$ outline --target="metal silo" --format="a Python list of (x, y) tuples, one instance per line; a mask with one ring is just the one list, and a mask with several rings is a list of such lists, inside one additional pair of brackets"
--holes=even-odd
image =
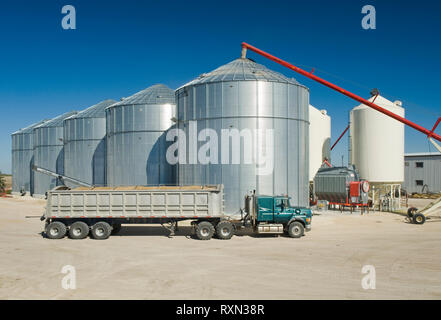
[[(39, 167), (61, 174), (65, 173), (64, 172), (63, 147), (63, 120), (70, 116), (77, 113), (76, 111), (72, 111), (59, 116), (38, 126), (33, 129), (34, 139), (34, 164)], [(34, 175), (34, 197), (44, 197), (46, 192), (59, 184), (57, 179), (41, 173), (35, 172)]]
[(33, 133), (33, 129), (48, 120), (44, 120), (31, 125), (12, 134), (12, 193), (17, 194), (28, 193), (32, 195), (33, 193), (33, 174), (32, 167), (34, 160), (33, 150), (34, 146)]
[(106, 152), (106, 117), (105, 108), (117, 102), (113, 100), (105, 100), (82, 111), (64, 120), (64, 175), (92, 185), (99, 186), (106, 186), (105, 166)]
[[(404, 124), (396, 120), (365, 105), (361, 104), (350, 111), (350, 163), (355, 165), (359, 172), (362, 179), (367, 179), (372, 187), (370, 193), (374, 209), (378, 206), (379, 210), (392, 211), (401, 209), (401, 187), (404, 180), (404, 155), (405, 135)], [(406, 112), (400, 101), (391, 102), (377, 93), (379, 92), (374, 90), (369, 101), (399, 116), (404, 117)]]
[[(299, 83), (248, 59), (240, 58), (194, 80), (180, 88), (176, 92), (178, 119), (178, 128), (183, 130), (187, 140), (184, 163), (180, 159), (178, 167), (178, 182), (182, 185), (225, 184), (225, 213), (232, 215), (237, 214), (243, 206), (245, 195), (254, 189), (258, 194), (275, 195), (288, 194), (291, 198), (291, 205), (309, 206), (309, 89)], [(209, 149), (210, 160), (199, 161), (207, 150), (205, 146), (208, 140), (212, 141), (217, 140), (218, 151)], [(261, 170), (267, 165), (270, 170)], [(237, 140), (234, 146), (233, 137)], [(250, 164), (250, 154), (253, 158)]]
[[(356, 166), (360, 173), (361, 178), (368, 180), (372, 185), (381, 184), (401, 184), (404, 180), (404, 124), (369, 107), (364, 105), (360, 105), (351, 110), (350, 115), (350, 162)], [(402, 117), (405, 115), (405, 110), (402, 106), (400, 101), (392, 102), (379, 95), (370, 98), (369, 101), (374, 101), (378, 105)]]
[(309, 108), (309, 117), (310, 121), (309, 134), (309, 180), (313, 181), (317, 172), (322, 165), (325, 159), (330, 160), (330, 152), (331, 144), (330, 146), (331, 130), (331, 117), (328, 115), (326, 110), (319, 110), (310, 105)]
[(172, 119), (175, 115), (176, 108), (174, 91), (163, 84), (158, 84), (141, 91), (111, 106), (106, 109), (107, 129), (107, 182), (108, 186), (127, 185), (176, 185), (175, 168), (166, 161), (166, 151), (168, 144), (165, 137), (166, 132), (173, 124)]

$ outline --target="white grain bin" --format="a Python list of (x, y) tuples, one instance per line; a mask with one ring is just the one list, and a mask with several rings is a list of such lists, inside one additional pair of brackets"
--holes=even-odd
[(309, 180), (313, 181), (314, 177), (321, 166), (325, 158), (330, 160), (330, 149), (331, 127), (331, 117), (327, 115), (327, 110), (319, 110), (309, 104), (309, 123), (310, 121), (309, 134)]
[[(351, 149), (350, 154), (350, 162), (355, 165), (359, 172), (362, 179), (366, 179), (372, 184), (389, 184), (400, 183), (404, 181), (404, 124), (388, 116), (365, 105), (361, 105), (354, 108), (350, 113), (350, 145)], [(400, 101), (392, 102), (381, 96), (372, 97), (368, 100), (379, 106), (400, 116), (404, 117), (405, 113)]]

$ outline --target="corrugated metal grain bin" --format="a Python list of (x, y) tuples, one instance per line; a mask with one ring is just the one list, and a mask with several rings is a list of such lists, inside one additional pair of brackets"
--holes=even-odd
[[(70, 116), (77, 113), (76, 111), (71, 111), (46, 122), (38, 126), (33, 129), (34, 139), (34, 165), (60, 174), (64, 174), (63, 145), (63, 120)], [(44, 174), (35, 172), (34, 175), (34, 197), (44, 197), (47, 191), (53, 188), (59, 184), (57, 179)]]
[(166, 151), (169, 144), (166, 140), (166, 132), (173, 124), (172, 119), (175, 115), (175, 98), (173, 90), (162, 84), (158, 84), (141, 91), (111, 106), (106, 109), (107, 129), (107, 182), (108, 186), (132, 185), (175, 185), (176, 181), (174, 167), (166, 161)]
[(48, 120), (44, 120), (31, 125), (12, 134), (12, 190), (13, 194), (27, 193), (32, 195), (34, 191), (33, 182), (34, 175), (32, 170), (32, 166), (34, 163), (34, 156), (33, 152), (34, 146), (33, 133), (33, 129)]
[[(184, 131), (187, 139), (186, 162), (178, 164), (178, 180), (181, 185), (225, 184), (225, 214), (236, 215), (243, 206), (244, 196), (251, 190), (256, 190), (257, 194), (277, 195), (286, 194), (292, 197), (292, 206), (309, 206), (309, 89), (297, 82), (248, 59), (237, 59), (209, 73), (205, 74), (176, 90), (176, 96), (178, 116), (178, 127)], [(207, 141), (204, 134), (195, 140), (191, 131), (194, 130), (194, 120), (199, 134), (204, 128), (207, 135), (218, 137), (218, 155), (205, 164), (198, 161), (199, 151)], [(226, 144), (226, 140), (222, 140), (223, 130), (229, 130), (228, 134), (244, 133), (240, 143), (240, 161), (234, 160), (231, 155), (239, 148)], [(257, 129), (264, 137), (272, 131), (273, 135), (268, 144), (271, 148), (265, 156), (266, 138), (258, 138)], [(252, 163), (244, 157), (254, 154)], [(259, 170), (268, 165), (268, 170)], [(197, 144), (197, 148), (191, 147)]]
[(106, 170), (105, 166), (106, 156), (106, 119), (105, 108), (117, 102), (113, 100), (105, 100), (82, 111), (64, 120), (64, 175), (92, 185), (99, 186), (106, 186)]

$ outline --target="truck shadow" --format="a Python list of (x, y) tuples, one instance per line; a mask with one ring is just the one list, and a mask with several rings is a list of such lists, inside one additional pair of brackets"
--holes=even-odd
[[(118, 234), (112, 236), (112, 237), (119, 236), (123, 237), (128, 236), (156, 236), (169, 237), (170, 232), (161, 226), (138, 226), (134, 225), (126, 226), (123, 225), (118, 233)], [(279, 236), (284, 237), (286, 235), (262, 234), (256, 234), (250, 229), (243, 229), (235, 231), (234, 237), (242, 237), (265, 238), (274, 238)], [(194, 234), (193, 227), (189, 226), (179, 226), (178, 230), (175, 233), (174, 237), (190, 237), (196, 239), (196, 237)]]
[[(134, 225), (126, 226), (122, 225), (121, 229), (115, 236), (165, 236), (165, 237), (169, 236), (170, 232), (161, 226), (132, 226)], [(193, 228), (190, 226), (180, 226), (176, 232), (174, 236), (191, 236), (193, 233)]]

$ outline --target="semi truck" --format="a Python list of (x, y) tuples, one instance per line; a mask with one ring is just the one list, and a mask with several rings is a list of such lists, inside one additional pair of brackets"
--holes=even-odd
[(197, 239), (208, 240), (214, 236), (219, 239), (227, 240), (231, 239), (236, 229), (250, 228), (257, 234), (280, 234), (284, 233), (293, 238), (299, 238), (303, 236), (305, 231), (311, 230), (312, 211), (305, 207), (294, 207), (290, 205), (290, 196), (274, 196), (258, 195), (253, 191), (244, 196), (244, 208), (240, 208), (240, 217), (226, 215), (223, 210), (223, 185), (209, 185), (207, 186), (153, 186), (103, 187), (85, 187), (69, 188), (65, 186), (59, 186), (48, 192), (46, 211), (40, 220), (45, 221), (45, 235), (51, 239), (61, 239), (67, 235), (72, 239), (84, 239), (89, 235), (95, 239), (102, 240), (107, 239), (110, 235), (118, 233), (122, 224), (160, 224), (170, 231), (170, 236), (174, 235), (179, 222), (190, 219)]

